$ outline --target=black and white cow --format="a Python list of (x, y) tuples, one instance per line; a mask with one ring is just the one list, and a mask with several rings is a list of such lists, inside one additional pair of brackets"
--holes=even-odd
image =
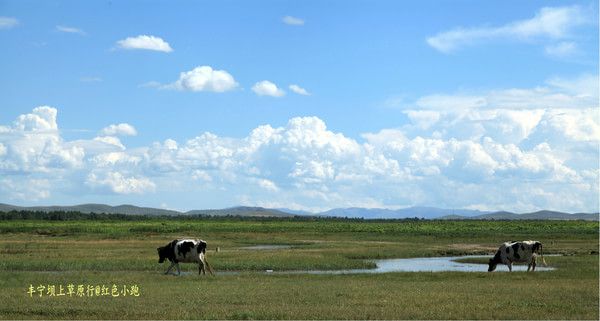
[(211, 274), (213, 274), (212, 270), (206, 259), (206, 253), (207, 243), (202, 240), (186, 239), (178, 240), (176, 239), (165, 246), (157, 248), (159, 259), (158, 263), (162, 263), (167, 259), (172, 263), (164, 274), (169, 274), (173, 267), (177, 268), (178, 275), (181, 274), (179, 262), (186, 263), (198, 263), (199, 273), (206, 274), (206, 267)]
[(543, 257), (542, 243), (537, 241), (524, 241), (520, 242), (512, 241), (510, 242), (506, 242), (501, 245), (494, 257), (489, 260), (489, 266), (488, 271), (491, 272), (495, 270), (498, 264), (506, 264), (512, 273), (512, 263), (528, 263), (528, 267), (527, 271), (535, 271), (538, 252), (541, 255), (543, 264), (547, 265)]

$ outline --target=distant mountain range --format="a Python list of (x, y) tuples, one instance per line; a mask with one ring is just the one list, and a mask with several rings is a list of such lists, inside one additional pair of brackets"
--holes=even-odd
[(291, 217), (296, 214), (289, 213), (274, 209), (268, 209), (260, 207), (235, 207), (223, 209), (194, 210), (183, 212), (173, 210), (125, 205), (113, 206), (102, 204), (85, 204), (70, 206), (43, 206), (23, 207), (0, 203), (0, 212), (17, 211), (23, 210), (28, 211), (39, 211), (44, 212), (61, 211), (70, 212), (93, 213), (121, 214), (132, 215), (166, 215), (170, 216), (179, 215), (200, 215), (223, 216), (229, 215), (234, 216), (263, 217)]
[(439, 219), (467, 219), (500, 220), (539, 220), (543, 219), (548, 220), (599, 220), (599, 213), (592, 214), (590, 213), (576, 213), (572, 214), (561, 212), (542, 210), (536, 212), (520, 214), (503, 211), (499, 212), (490, 213), (468, 217), (457, 215), (451, 215), (439, 217)]
[(415, 217), (428, 219), (432, 219), (450, 215), (457, 215), (461, 217), (470, 217), (490, 213), (476, 210), (452, 209), (443, 209), (431, 207), (411, 207), (397, 210), (386, 209), (354, 208), (339, 208), (319, 213), (317, 214), (324, 216), (347, 217), (351, 218), (380, 219), (414, 218)]
[(181, 214), (190, 215), (201, 215), (224, 216), (228, 215), (233, 216), (260, 217), (292, 217), (297, 214), (289, 213), (275, 209), (271, 209), (259, 207), (252, 207), (240, 206), (231, 208), (212, 210), (192, 210)]
[(0, 212), (17, 211), (23, 210), (48, 212), (57, 211), (89, 213), (125, 214), (130, 215), (202, 215), (221, 216), (274, 217), (310, 216), (325, 217), (339, 217), (373, 219), (393, 219), (414, 218), (456, 220), (478, 219), (482, 220), (518, 220), (522, 219), (539, 220), (599, 220), (599, 213), (577, 213), (573, 214), (544, 210), (531, 213), (518, 214), (504, 211), (490, 212), (461, 209), (444, 209), (432, 207), (412, 207), (394, 210), (388, 209), (360, 208), (339, 208), (317, 213), (286, 209), (273, 209), (258, 207), (249, 207), (243, 206), (221, 209), (195, 210), (184, 212), (164, 209), (126, 205), (113, 206), (102, 204), (85, 204), (70, 206), (43, 206), (23, 207), (0, 203)]
[(0, 203), (0, 211), (5, 212), (13, 210), (20, 211), (20, 210), (48, 212), (57, 211), (91, 213), (123, 214), (132, 215), (180, 215), (181, 213), (176, 211), (163, 209), (144, 207), (139, 207), (131, 205), (125, 205), (113, 206), (102, 204), (85, 204), (70, 206), (40, 206), (24, 207), (5, 204)]

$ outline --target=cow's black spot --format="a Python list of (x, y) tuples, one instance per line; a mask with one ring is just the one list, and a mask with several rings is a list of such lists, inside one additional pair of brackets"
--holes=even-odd
[(197, 246), (197, 253), (206, 253), (207, 243), (203, 241), (200, 241)]
[(511, 246), (513, 248), (514, 256), (516, 259), (520, 259), (520, 255), (518, 254), (518, 250), (521, 245), (522, 247), (522, 244), (518, 243), (516, 243)]
[(183, 256), (184, 258), (189, 251), (194, 247), (194, 243), (190, 241), (188, 242), (183, 242), (178, 245), (178, 254)]
[(525, 249), (524, 245), (522, 243), (520, 247), (523, 252)]
[(493, 261), (497, 263), (501, 263), (501, 252), (502, 251), (498, 250), (493, 258)]
[(510, 248), (509, 247), (506, 247), (506, 252), (508, 255)]
[(518, 251), (520, 246), (522, 246), (522, 244), (520, 243), (515, 243), (512, 245), (511, 246), (516, 253)]

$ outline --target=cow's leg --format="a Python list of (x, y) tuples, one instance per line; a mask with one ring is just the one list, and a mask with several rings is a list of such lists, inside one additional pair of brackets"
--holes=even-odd
[(178, 275), (179, 277), (181, 274), (181, 272), (180, 267), (178, 263), (176, 263), (176, 264)]
[(536, 266), (537, 264), (536, 265), (536, 261), (535, 259), (532, 263), (532, 272), (535, 271)]
[(206, 275), (206, 266), (204, 258), (204, 254), (202, 253), (200, 253), (198, 259), (199, 257), (199, 275), (201, 271), (203, 275)]
[(165, 273), (164, 273), (165, 275), (169, 274), (171, 269), (175, 266), (175, 263), (173, 262), (171, 262), (171, 264)]
[(509, 271), (510, 272), (512, 272), (512, 262), (510, 262), (507, 264)]

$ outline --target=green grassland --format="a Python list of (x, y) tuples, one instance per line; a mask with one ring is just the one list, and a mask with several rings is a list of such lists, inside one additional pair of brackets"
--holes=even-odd
[[(0, 220), (0, 318), (5, 319), (599, 319), (598, 222), (572, 221), (382, 221), (265, 219), (261, 220), (211, 219), (204, 220), (150, 219), (141, 221), (101, 220), (52, 221), (32, 220)], [(361, 274), (345, 275), (265, 274), (263, 270), (328, 270), (374, 267), (367, 259), (473, 254), (492, 254), (503, 241), (528, 239), (542, 240), (545, 253), (564, 254), (545, 258), (555, 271), (530, 273), (465, 273), (461, 272)], [(182, 264), (182, 270), (188, 272), (179, 277), (163, 275), (169, 264), (157, 264), (156, 248), (180, 237), (202, 238), (209, 243), (208, 260), (218, 272), (238, 271), (242, 273), (223, 273), (216, 276), (198, 276), (195, 266)], [(28, 285), (138, 285), (141, 296), (29, 297)], [(281, 244), (294, 245), (289, 249), (251, 251), (242, 248), (256, 244)]]

